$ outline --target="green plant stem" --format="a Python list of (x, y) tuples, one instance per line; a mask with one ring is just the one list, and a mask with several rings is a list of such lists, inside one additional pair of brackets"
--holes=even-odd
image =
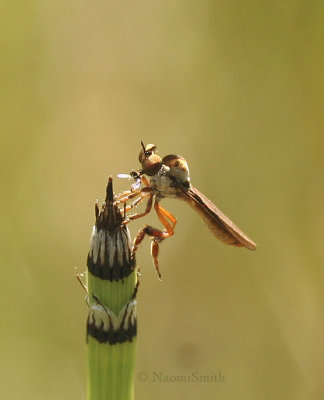
[(129, 231), (127, 227), (123, 225), (123, 218), (114, 200), (112, 188), (112, 178), (108, 182), (106, 200), (100, 213), (97, 204), (95, 209), (96, 221), (91, 238), (90, 251), (88, 257), (88, 265), (87, 280), (89, 315), (87, 325), (87, 400), (132, 400), (134, 396), (134, 377), (137, 323), (136, 316), (137, 274), (135, 270), (135, 261), (131, 256)]
[(88, 391), (87, 396), (88, 400), (103, 400), (107, 399), (130, 400), (134, 400), (134, 373), (135, 361), (136, 339), (131, 342), (120, 343), (113, 345), (100, 343), (90, 336), (88, 342), (88, 349), (87, 353), (88, 361)]

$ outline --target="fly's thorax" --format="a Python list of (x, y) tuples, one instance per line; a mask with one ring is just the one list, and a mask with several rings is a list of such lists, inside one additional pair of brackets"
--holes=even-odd
[(154, 194), (161, 198), (167, 197), (172, 198), (178, 197), (179, 193), (182, 192), (183, 188), (190, 186), (190, 179), (188, 174), (184, 174), (184, 171), (180, 171), (180, 169), (171, 168), (163, 163), (159, 171), (159, 172), (150, 179), (150, 185), (152, 189)]
[(154, 194), (161, 198), (167, 197), (172, 198), (176, 197), (179, 190), (175, 183), (170, 175), (170, 168), (164, 165), (162, 166), (157, 174), (151, 177), (150, 181), (150, 185), (152, 189)]
[(169, 175), (177, 182), (187, 188), (190, 184), (189, 168), (187, 162), (182, 156), (176, 155), (167, 155), (169, 156), (165, 156), (162, 160), (163, 165), (164, 165), (170, 168)]

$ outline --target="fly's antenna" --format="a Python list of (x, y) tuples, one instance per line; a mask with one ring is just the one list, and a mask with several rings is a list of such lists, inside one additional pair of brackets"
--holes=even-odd
[(145, 151), (145, 146), (142, 140), (141, 143), (144, 153)]

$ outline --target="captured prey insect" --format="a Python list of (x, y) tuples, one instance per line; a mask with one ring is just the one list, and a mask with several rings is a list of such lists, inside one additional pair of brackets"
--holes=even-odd
[(139, 154), (139, 160), (142, 166), (140, 170), (131, 172), (130, 175), (120, 174), (119, 177), (130, 177), (133, 181), (132, 190), (123, 192), (116, 197), (116, 204), (124, 203), (129, 200), (138, 197), (124, 209), (127, 210), (137, 206), (142, 200), (147, 199), (145, 211), (139, 214), (130, 215), (126, 220), (125, 223), (135, 219), (140, 218), (148, 214), (151, 210), (154, 202), (154, 208), (160, 221), (165, 229), (160, 230), (148, 225), (139, 230), (133, 242), (132, 254), (134, 255), (139, 245), (147, 234), (152, 238), (151, 252), (153, 259), (154, 265), (160, 279), (161, 279), (158, 260), (159, 248), (159, 243), (166, 238), (174, 234), (174, 230), (177, 220), (172, 214), (160, 205), (160, 201), (164, 198), (175, 198), (180, 199), (188, 203), (194, 210), (198, 212), (214, 235), (223, 242), (227, 244), (252, 250), (256, 250), (256, 244), (244, 233), (211, 201), (197, 189), (191, 185), (190, 180), (188, 164), (184, 158), (178, 155), (168, 155), (162, 158), (156, 154), (157, 149), (155, 145), (151, 144), (145, 145), (141, 141), (142, 149)]

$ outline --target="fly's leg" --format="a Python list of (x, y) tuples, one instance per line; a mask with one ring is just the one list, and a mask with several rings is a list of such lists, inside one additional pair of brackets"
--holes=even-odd
[[(168, 236), (172, 236), (174, 233), (174, 229), (177, 222), (177, 219), (168, 211), (159, 205), (159, 202), (156, 201), (154, 205), (155, 210), (159, 219), (166, 229)], [(168, 221), (169, 219), (170, 223)]]
[[(162, 231), (161, 230), (158, 236), (153, 235), (153, 238), (151, 246), (151, 252), (155, 268), (161, 281), (161, 274), (159, 268), (158, 258), (159, 252), (159, 243), (166, 238), (171, 236), (174, 234), (174, 230), (177, 220), (171, 213), (159, 205), (157, 200), (154, 205), (155, 210), (159, 219), (166, 229)], [(156, 233), (158, 232), (153, 232)]]
[(140, 229), (135, 238), (133, 243), (132, 252), (133, 258), (139, 246), (143, 240), (146, 234), (152, 238), (151, 253), (156, 271), (160, 280), (162, 280), (158, 262), (159, 248), (159, 243), (166, 238), (174, 234), (174, 228), (176, 224), (177, 220), (173, 215), (163, 208), (159, 206), (159, 204), (156, 200), (154, 207), (157, 213), (158, 217), (165, 228), (163, 231), (147, 225)]
[(149, 182), (148, 178), (143, 175), (141, 177), (141, 181), (144, 185), (148, 187), (150, 186), (150, 182)]
[(115, 196), (114, 201), (115, 204), (118, 205), (122, 203), (126, 202), (131, 199), (138, 196), (142, 193), (142, 189), (137, 189), (139, 190), (130, 191), (130, 190), (122, 192)]
[(148, 192), (143, 192), (146, 194), (143, 197), (149, 196), (144, 212), (139, 214), (134, 214), (129, 216), (123, 221), (123, 225), (129, 224), (128, 223), (133, 220), (140, 218), (146, 215), (151, 211), (153, 202), (153, 197), (152, 193)]
[(125, 203), (123, 204), (125, 205), (124, 210), (126, 212), (130, 211), (131, 209), (137, 207), (137, 205), (141, 203), (144, 199), (144, 198), (145, 197), (141, 196), (139, 197), (130, 204), (126, 206)]
[(118, 194), (114, 196), (115, 204), (118, 205), (121, 203), (125, 202), (139, 195), (144, 191), (150, 186), (150, 183), (148, 179), (144, 176), (142, 176), (141, 179), (141, 183), (143, 183), (145, 187), (146, 188), (135, 189), (125, 191)]
[(169, 236), (167, 232), (159, 230), (151, 226), (146, 225), (138, 231), (133, 243), (132, 252), (132, 257), (135, 257), (135, 254), (140, 244), (143, 240), (146, 235), (150, 236), (152, 239), (151, 249), (151, 253), (156, 271), (160, 280), (162, 280), (158, 262), (159, 247), (159, 243), (165, 238)]
[(124, 206), (122, 210), (121, 208), (120, 211), (128, 212), (129, 211), (133, 208), (137, 207), (148, 195), (147, 193), (143, 192), (142, 192), (140, 197), (139, 197), (130, 204), (126, 206), (125, 206), (125, 202), (124, 204), (125, 208)]

